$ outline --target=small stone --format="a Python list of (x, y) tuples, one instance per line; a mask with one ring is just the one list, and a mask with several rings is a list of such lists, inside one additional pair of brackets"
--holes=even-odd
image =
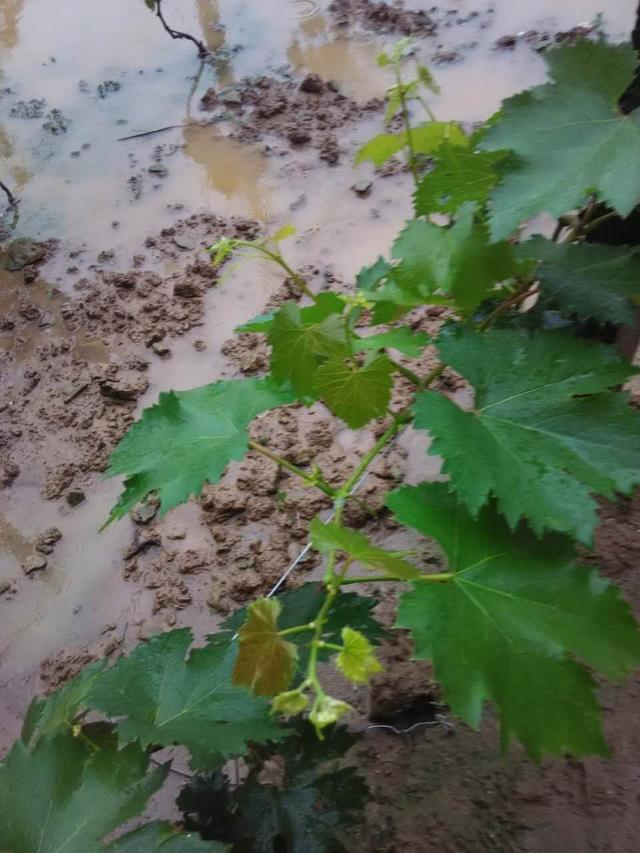
[(157, 341), (151, 344), (151, 348), (157, 355), (163, 358), (170, 357), (171, 353), (170, 349), (162, 341)]
[(173, 527), (166, 533), (166, 537), (171, 540), (181, 540), (186, 538), (186, 529), (178, 527)]
[(47, 559), (41, 555), (33, 555), (26, 558), (22, 565), (24, 573), (28, 575), (36, 571), (44, 570), (48, 566)]
[(12, 590), (12, 582), (6, 579), (2, 579), (0, 582), (0, 596)]
[(307, 93), (320, 94), (324, 91), (325, 85), (319, 75), (311, 73), (306, 76), (300, 85), (300, 90)]
[(373, 185), (371, 181), (361, 181), (351, 186), (351, 189), (359, 196), (365, 198), (369, 196)]
[(102, 395), (116, 400), (127, 401), (134, 400), (148, 388), (148, 382), (142, 377), (132, 380), (117, 377), (113, 379), (103, 379), (100, 383), (100, 390)]
[(297, 129), (289, 132), (288, 137), (289, 142), (293, 145), (301, 145), (309, 143), (311, 139), (310, 134), (306, 131)]
[(51, 554), (53, 551), (57, 543), (62, 537), (62, 533), (57, 527), (49, 527), (36, 538), (34, 548), (42, 554)]
[(195, 341), (193, 345), (195, 350), (199, 352), (203, 352), (207, 350), (207, 345), (205, 341), (199, 339)]
[(237, 87), (232, 87), (222, 91), (219, 95), (219, 101), (226, 106), (241, 106), (243, 102), (243, 97), (242, 90)]
[(0, 467), (0, 487), (9, 487), (15, 479), (19, 476), (20, 470), (19, 466), (16, 463), (8, 462), (1, 466)]
[(86, 496), (83, 490), (78, 488), (75, 488), (68, 491), (66, 495), (66, 500), (70, 507), (75, 507), (85, 501)]
[(158, 177), (165, 177), (169, 174), (167, 167), (161, 164), (155, 164), (148, 168), (149, 173)]
[(140, 525), (147, 525), (156, 517), (159, 507), (158, 502), (146, 502), (140, 504), (133, 509), (130, 514), (133, 521)]

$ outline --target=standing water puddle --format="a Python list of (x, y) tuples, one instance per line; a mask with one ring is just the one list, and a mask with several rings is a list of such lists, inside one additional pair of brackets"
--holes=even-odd
[[(293, 265), (321, 264), (346, 282), (387, 248), (411, 209), (407, 176), (376, 180), (371, 199), (358, 198), (349, 187), (373, 175), (369, 167), (354, 168), (346, 157), (331, 169), (304, 152), (294, 155), (299, 168), (289, 169), (290, 158), (264, 156), (264, 142), (248, 145), (227, 138), (225, 127), (208, 124), (198, 102), (209, 86), (230, 86), (247, 76), (313, 72), (336, 81), (344, 93), (360, 103), (383, 94), (390, 78), (375, 63), (376, 54), (394, 38), (332, 26), (327, 3), (301, 0), (196, 0), (163, 3), (163, 12), (173, 27), (197, 34), (219, 56), (212, 65), (201, 63), (189, 42), (171, 40), (142, 0), (111, 0), (107, 3), (66, 0), (52, 11), (47, 0), (4, 0), (0, 13), (0, 175), (21, 200), (16, 236), (61, 241), (30, 294), (47, 320), (26, 338), (0, 332), (0, 359), (11, 353), (10, 383), (16, 379), (38, 345), (56, 337), (69, 338), (76, 354), (90, 363), (106, 363), (114, 354), (99, 336), (67, 332), (59, 313), (61, 297), (50, 293), (73, 294), (73, 284), (94, 266), (101, 252), (113, 253), (107, 270), (127, 269), (146, 236), (193, 212), (210, 211), (224, 217), (239, 215), (258, 219), (269, 230), (291, 221), (299, 231), (287, 249)], [(32, 461), (10, 488), (0, 492), (0, 581), (16, 578), (17, 595), (0, 597), (0, 686), (2, 693), (0, 748), (15, 735), (19, 720), (36, 686), (39, 660), (64, 646), (79, 647), (96, 639), (106, 622), (127, 625), (144, 605), (145, 593), (135, 594), (121, 576), (122, 554), (131, 542), (131, 524), (125, 520), (97, 534), (119, 490), (119, 483), (95, 478), (86, 490), (87, 500), (74, 509), (41, 497), (45, 448), (34, 448)], [(442, 51), (460, 49), (463, 61), (433, 67), (443, 92), (432, 104), (439, 117), (474, 121), (486, 118), (505, 96), (544, 79), (543, 60), (524, 43), (507, 53), (491, 49), (498, 37), (534, 28), (565, 29), (593, 19), (603, 0), (517, 3), (498, 0), (491, 15), (478, 3), (439, 3), (439, 12), (458, 10), (436, 40)], [(206, 383), (233, 371), (221, 348), (237, 324), (260, 312), (279, 279), (272, 271), (254, 263), (238, 268), (207, 294), (203, 325), (171, 342), (172, 358), (151, 361), (148, 390), (139, 400), (138, 409), (154, 401), (160, 391)], [(63, 532), (47, 571), (26, 579), (20, 567), (38, 534), (51, 525)], [(606, 28), (617, 38), (630, 30), (635, 0), (622, 0), (606, 11)], [(9, 311), (22, 284), (5, 273), (0, 279), (0, 314)], [(379, 112), (347, 133), (362, 142), (380, 130)], [(190, 526), (189, 542), (204, 536), (192, 507), (183, 507), (177, 516)], [(187, 612), (212, 627), (204, 600)], [(116, 140), (170, 125), (178, 128), (121, 142)], [(170, 258), (158, 265), (160, 274), (173, 272)], [(73, 274), (68, 271), (70, 251), (77, 252)], [(207, 341), (206, 351), (194, 349), (194, 339)], [(432, 7), (413, 1), (409, 8)]]

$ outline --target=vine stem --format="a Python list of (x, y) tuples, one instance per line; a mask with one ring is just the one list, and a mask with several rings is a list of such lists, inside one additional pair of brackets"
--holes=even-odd
[(273, 252), (264, 246), (257, 246), (250, 244), (246, 244), (252, 246), (252, 248), (256, 248), (267, 257), (282, 268), (300, 291), (314, 302), (317, 301), (316, 295), (310, 290), (301, 275), (293, 270), (280, 254)]
[(486, 331), (500, 315), (510, 308), (525, 300), (525, 299), (538, 293), (539, 288), (528, 281), (522, 283), (518, 289), (499, 304), (482, 322), (478, 327), (479, 331)]
[(319, 476), (309, 475), (300, 468), (282, 457), (274, 453), (264, 446), (253, 440), (249, 440), (249, 447), (274, 462), (281, 467), (304, 480), (307, 485), (315, 486), (326, 495), (332, 498), (337, 496), (337, 491), (330, 486), (323, 477)]
[[(398, 582), (403, 580), (396, 575), (374, 576), (369, 576), (345, 578), (341, 581), (341, 585), (381, 582)], [(412, 582), (445, 582), (451, 580), (455, 574), (450, 573), (437, 573), (426, 575), (421, 575), (420, 577), (412, 578)]]
[(415, 185), (418, 187), (419, 179), (416, 162), (416, 155), (413, 137), (413, 132), (410, 121), (408, 107), (399, 68), (396, 66), (395, 71), (396, 83), (397, 83), (403, 121), (409, 154), (409, 167), (411, 171)]

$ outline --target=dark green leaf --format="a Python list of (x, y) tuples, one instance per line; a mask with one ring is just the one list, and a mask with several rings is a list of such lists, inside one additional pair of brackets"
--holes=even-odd
[(87, 705), (120, 720), (117, 725), (120, 743), (139, 739), (142, 746), (181, 744), (191, 751), (193, 766), (203, 768), (216, 766), (222, 759), (245, 753), (248, 742), (279, 738), (283, 732), (270, 720), (268, 704), (265, 700), (253, 698), (247, 691), (234, 685), (232, 679), (237, 649), (228, 639), (214, 635), (205, 647), (193, 649), (186, 657), (193, 640), (189, 629), (180, 629), (153, 637), (146, 643), (137, 647), (129, 656), (121, 658), (102, 674), (91, 690)]
[[(219, 775), (207, 779), (202, 777), (187, 785), (178, 798), (178, 804), (185, 814), (186, 825), (202, 832), (204, 836), (231, 842), (234, 849), (246, 853), (271, 853), (275, 850), (285, 850), (289, 853), (335, 853), (346, 850), (340, 839), (341, 831), (360, 820), (368, 795), (366, 785), (353, 769), (335, 769), (326, 763), (342, 758), (355, 739), (342, 728), (334, 729), (320, 742), (312, 728), (306, 723), (294, 727), (298, 735), (288, 738), (276, 754), (284, 761), (284, 772), (282, 780), (269, 785), (259, 783), (254, 777), (233, 792)], [(273, 757), (273, 749), (261, 749), (260, 756), (263, 762)]]
[(491, 198), (491, 229), (493, 240), (510, 235), (523, 220), (544, 212), (558, 216), (582, 205), (590, 193), (597, 192), (601, 199), (625, 218), (640, 200), (640, 110), (625, 116), (619, 109), (618, 100), (632, 79), (638, 61), (631, 45), (612, 45), (584, 40), (546, 52), (544, 57), (549, 67), (551, 82), (508, 99), (480, 146), (486, 150), (512, 150), (520, 161), (493, 192)]
[[(314, 387), (316, 370), (322, 358), (332, 355), (339, 356), (346, 352), (346, 339), (345, 324), (339, 312), (333, 311), (327, 312), (323, 306), (311, 306), (307, 309), (301, 309), (295, 304), (287, 303), (278, 310), (269, 333), (269, 342), (272, 346), (271, 367), (274, 378), (279, 382), (290, 382), (297, 394), (310, 397), (314, 395)], [(340, 312), (344, 306), (341, 302)]]
[(179, 831), (169, 823), (159, 822), (146, 825), (126, 835), (109, 845), (105, 850), (115, 853), (153, 853), (157, 851), (164, 853), (223, 853), (229, 848), (215, 841), (204, 841), (195, 833), (185, 833)]
[(416, 216), (427, 215), (434, 213), (455, 213), (464, 202), (473, 202), (480, 207), (484, 205), (499, 176), (493, 167), (496, 162), (505, 156), (503, 152), (479, 152), (446, 143), (436, 153), (436, 167), (422, 178), (413, 197)]
[(566, 315), (575, 315), (581, 319), (593, 318), (618, 324), (633, 323), (635, 311), (632, 299), (640, 297), (640, 249), (635, 246), (612, 246), (584, 243), (558, 244), (539, 235), (515, 248), (519, 257), (536, 259), (540, 263), (536, 273), (543, 285), (542, 296), (546, 304), (561, 311)]
[(465, 412), (449, 399), (430, 390), (415, 397), (416, 427), (428, 429), (434, 440), (429, 452), (444, 458), (444, 471), (451, 476), (451, 487), (474, 515), (492, 494), (512, 527), (525, 515), (537, 534), (548, 528), (571, 533), (588, 545), (597, 519), (593, 491), (612, 499), (616, 491), (627, 493), (640, 481), (640, 417), (627, 404), (626, 395), (607, 391), (626, 380), (635, 370), (609, 347), (576, 339), (563, 332), (543, 332), (531, 337), (523, 332), (498, 329), (482, 334), (461, 328), (440, 338), (439, 349), (442, 358), (475, 387), (475, 407)]
[(496, 284), (513, 276), (517, 269), (511, 246), (505, 242), (492, 245), (488, 243), (486, 227), (480, 222), (475, 222), (475, 204), (467, 203), (460, 207), (456, 222), (451, 227), (442, 227), (423, 220), (410, 221), (394, 243), (392, 254), (400, 262), (383, 286), (370, 295), (371, 299), (395, 302), (408, 307), (431, 303), (453, 304), (464, 314), (468, 314), (485, 298)]
[(484, 509), (476, 520), (447, 491), (446, 483), (401, 488), (386, 500), (398, 520), (437, 540), (447, 555), (453, 578), (446, 582), (414, 582), (412, 591), (402, 596), (397, 626), (410, 629), (416, 645), (416, 657), (433, 659), (436, 678), (442, 682), (446, 702), (471, 725), (478, 726), (484, 700), (491, 699), (499, 709), (505, 748), (513, 735), (521, 740), (531, 755), (539, 759), (542, 753), (606, 754), (593, 678), (571, 655), (613, 679), (622, 678), (640, 662), (640, 634), (627, 605), (620, 599), (618, 591), (594, 570), (575, 563), (571, 540), (555, 534), (538, 539), (523, 524), (513, 533), (492, 506)]
[(12, 853), (84, 853), (101, 849), (98, 841), (144, 809), (148, 799), (162, 786), (168, 768), (163, 767), (147, 773), (148, 757), (139, 747), (131, 745), (120, 751), (108, 746), (93, 753), (69, 732), (51, 739), (42, 737), (30, 751), (22, 741), (16, 741), (0, 767), (0, 849)]
[(111, 455), (107, 476), (126, 475), (125, 489), (111, 513), (110, 520), (121, 517), (151, 491), (156, 491), (161, 501), (161, 515), (199, 492), (206, 481), (217, 483), (230, 461), (242, 459), (248, 450), (248, 426), (257, 415), (269, 409), (292, 402), (296, 398), (290, 389), (277, 384), (269, 377), (261, 379), (245, 379), (219, 382), (186, 391), (161, 393), (158, 403), (144, 410), (140, 418), (127, 432)]
[(354, 344), (354, 352), (374, 350), (385, 348), (395, 349), (407, 356), (416, 358), (420, 356), (424, 348), (430, 341), (430, 336), (422, 332), (413, 332), (409, 327), (403, 326), (388, 331), (360, 338)]
[(351, 365), (342, 357), (329, 359), (318, 368), (315, 377), (315, 390), (332, 412), (343, 420), (352, 428), (359, 428), (375, 418), (382, 417), (387, 411), (391, 395), (393, 366), (387, 355), (378, 355), (363, 366)]

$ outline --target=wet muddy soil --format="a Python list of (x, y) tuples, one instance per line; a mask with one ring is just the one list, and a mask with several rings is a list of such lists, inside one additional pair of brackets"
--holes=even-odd
[[(389, 3), (366, 0), (271, 0), (263, 3), (205, 0), (165, 4), (175, 26), (199, 34), (212, 53), (203, 64), (190, 45), (170, 41), (143, 4), (116, 0), (97, 11), (78, 0), (62, 4), (54, 20), (43, 14), (44, 0), (5, 0), (0, 9), (0, 174), (20, 199), (18, 220), (4, 215), (0, 268), (0, 754), (16, 735), (31, 695), (57, 687), (95, 657), (118, 654), (157, 631), (189, 623), (201, 637), (237, 606), (271, 589), (305, 545), (308, 520), (327, 509), (327, 502), (260, 457), (232, 465), (222, 482), (160, 521), (152, 501), (99, 534), (120, 484), (103, 476), (111, 450), (140, 410), (164, 391), (265, 371), (269, 353), (257, 334), (232, 335), (235, 326), (297, 294), (277, 273), (256, 262), (214, 271), (204, 249), (222, 235), (249, 238), (292, 222), (298, 230), (285, 249), (312, 289), (350, 289), (358, 269), (385, 251), (410, 211), (410, 180), (401, 166), (378, 173), (351, 165), (358, 145), (380, 130), (386, 76), (374, 56), (395, 37), (412, 33), (422, 58), (433, 65), (443, 90), (432, 105), (439, 117), (475, 122), (493, 113), (502, 98), (544, 78), (540, 49), (590, 26), (602, 2), (491, 2)], [(373, 793), (364, 829), (351, 840), (355, 851), (632, 851), (639, 830), (637, 682), (603, 691), (613, 762), (555, 762), (534, 768), (516, 751), (502, 757), (492, 719), (476, 734), (448, 717), (426, 667), (411, 663), (407, 639), (399, 635), (383, 652), (388, 671), (367, 695), (349, 693), (359, 712), (351, 722), (364, 736), (350, 757), (366, 773)], [(329, 481), (339, 483), (375, 437), (376, 430), (347, 431), (318, 404), (310, 409), (292, 406), (257, 419), (252, 435), (299, 466), (317, 459)], [(347, 510), (347, 521), (386, 545), (407, 546), (381, 508), (383, 495), (396, 482), (438, 476), (438, 463), (424, 455), (426, 438), (408, 432), (378, 461)], [(604, 511), (597, 558), (637, 607), (640, 591), (634, 574), (640, 561), (640, 509), (631, 502)], [(615, 37), (625, 35), (633, 18), (633, 0), (621, 0), (605, 11), (604, 27)], [(289, 578), (290, 587), (322, 574), (318, 557), (310, 553)], [(411, 325), (433, 333), (443, 320), (438, 308), (411, 314)], [(393, 602), (385, 590), (375, 590), (382, 618), (390, 619)], [(428, 722), (406, 734), (367, 727), (375, 723), (403, 728)], [(443, 375), (442, 390), (464, 395), (453, 376)], [(422, 542), (423, 559), (437, 563), (439, 554)], [(427, 351), (421, 367), (427, 368), (435, 354)]]

